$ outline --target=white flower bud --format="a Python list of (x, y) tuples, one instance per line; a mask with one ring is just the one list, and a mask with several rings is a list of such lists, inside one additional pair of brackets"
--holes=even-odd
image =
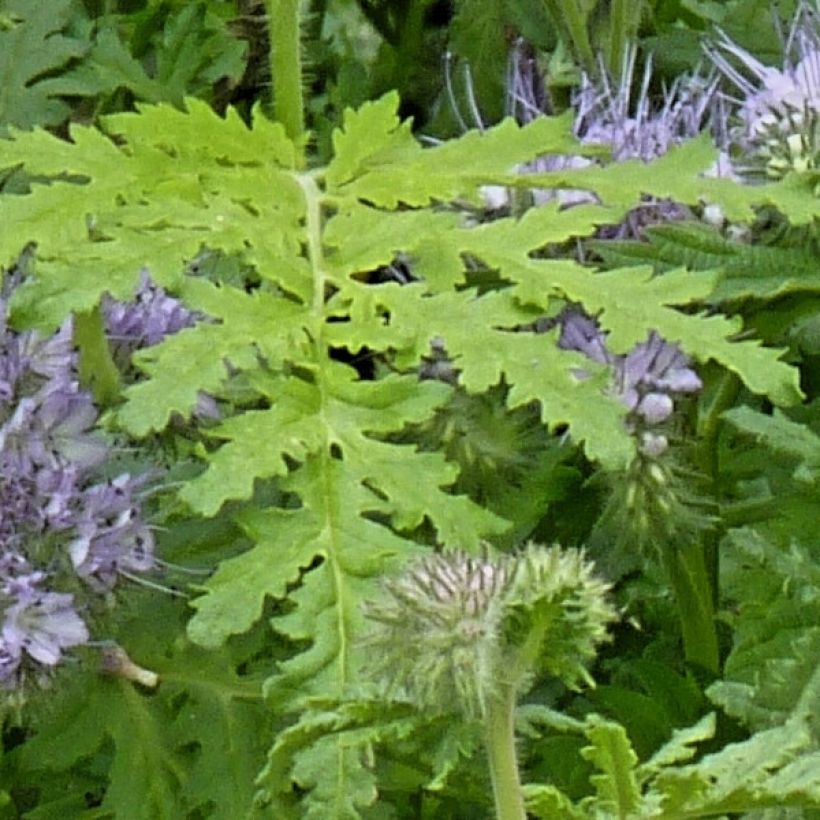
[(718, 228), (722, 228), (726, 220), (721, 206), (717, 204), (708, 204), (703, 211), (703, 220), (708, 223)]
[(671, 398), (665, 393), (650, 393), (643, 397), (636, 411), (649, 423), (654, 424), (661, 423), (670, 417), (674, 409), (674, 404)]

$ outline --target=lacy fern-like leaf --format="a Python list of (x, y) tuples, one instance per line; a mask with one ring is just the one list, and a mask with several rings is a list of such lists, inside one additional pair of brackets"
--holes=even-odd
[(791, 420), (777, 410), (772, 416), (757, 412), (748, 407), (738, 407), (725, 412), (724, 417), (744, 434), (751, 436), (759, 443), (798, 462), (794, 474), (794, 478), (805, 484), (814, 485), (820, 477), (820, 437), (809, 427)]
[(815, 556), (795, 543), (788, 550), (777, 548), (750, 527), (732, 531), (726, 541), (727, 566), (725, 570), (727, 594), (735, 601), (742, 615), (737, 622), (733, 649), (726, 663), (725, 680), (715, 683), (708, 691), (710, 698), (754, 729), (780, 725), (793, 711), (801, 709), (809, 713), (814, 726), (816, 748), (820, 749), (820, 724), (817, 719), (816, 707), (820, 677), (820, 573)]
[(663, 271), (684, 266), (692, 270), (711, 271), (720, 270), (720, 277), (708, 300), (713, 303), (746, 298), (771, 299), (791, 293), (816, 293), (820, 291), (820, 275), (817, 271), (817, 255), (808, 249), (747, 244), (726, 239), (710, 227), (696, 223), (686, 224), (671, 223), (648, 228), (645, 233), (647, 242), (631, 241), (593, 242), (595, 251), (611, 266), (652, 264), (655, 269)]
[[(149, 74), (142, 63), (131, 54), (112, 21), (104, 21), (95, 35), (93, 46), (82, 62), (59, 75), (42, 81), (42, 90), (52, 96), (74, 96), (85, 97), (114, 94), (118, 89), (126, 89), (138, 99), (150, 102), (169, 102), (181, 106), (185, 95), (207, 92), (213, 84), (226, 76), (238, 81), (245, 67), (245, 44), (230, 35), (224, 23), (208, 10), (205, 2), (192, 2), (161, 20), (162, 8), (155, 11), (153, 24), (162, 28), (154, 35), (152, 54), (153, 71)], [(139, 39), (147, 39), (148, 32), (144, 27)]]

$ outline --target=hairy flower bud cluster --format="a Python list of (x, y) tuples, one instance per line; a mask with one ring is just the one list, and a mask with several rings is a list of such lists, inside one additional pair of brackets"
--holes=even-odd
[[(79, 386), (72, 319), (66, 320), (56, 333), (47, 337), (36, 331), (15, 331), (8, 323), (8, 301), (22, 274), (17, 271), (3, 274), (0, 290), (0, 684), (11, 689), (19, 683), (26, 668), (52, 667), (60, 661), (63, 650), (86, 642), (90, 634), (77, 610), (74, 594), (49, 591), (47, 584), (79, 586), (70, 576), (83, 580), (79, 588), (99, 592), (111, 591), (119, 576), (154, 568), (154, 536), (141, 511), (139, 495), (146, 479), (123, 474), (101, 482), (99, 468), (111, 459), (111, 447), (93, 428), (98, 414), (89, 393)], [(105, 308), (109, 326), (117, 335), (117, 345), (132, 347), (153, 343), (193, 321), (191, 314), (144, 278), (133, 305), (107, 300)]]
[(480, 714), (499, 659), (502, 608), (499, 604), (511, 577), (511, 564), (505, 557), (494, 562), (485, 557), (474, 558), (461, 550), (445, 554), (434, 554), (411, 566), (401, 577), (385, 580), (382, 600), (366, 605), (365, 615), (375, 626), (369, 642), (373, 676), (388, 681), (390, 689), (404, 689), (420, 708), (435, 710), (459, 705), (467, 715)]
[(716, 125), (719, 145), (725, 153), (724, 160), (736, 178), (752, 182), (780, 179), (790, 172), (803, 173), (820, 170), (820, 4), (811, 5), (803, 0), (798, 4), (788, 38), (784, 46), (785, 58), (781, 69), (766, 66), (723, 34), (717, 44), (707, 49), (707, 53), (718, 70), (733, 85), (733, 94), (722, 96), (721, 114)]
[(645, 342), (638, 344), (627, 355), (613, 355), (606, 347), (606, 334), (601, 331), (596, 322), (578, 309), (571, 308), (564, 311), (559, 320), (561, 328), (558, 344), (562, 349), (579, 351), (592, 360), (611, 367), (613, 374), (611, 389), (631, 412), (630, 427), (640, 438), (640, 449), (645, 455), (656, 457), (666, 451), (669, 442), (658, 428), (673, 415), (675, 395), (695, 393), (703, 386), (696, 372), (691, 368), (689, 358), (675, 345), (669, 344), (653, 331)]
[(521, 690), (532, 683), (533, 674), (543, 671), (557, 676), (570, 686), (587, 676), (582, 664), (594, 656), (596, 646), (606, 639), (606, 628), (616, 615), (606, 600), (607, 586), (593, 575), (592, 566), (579, 551), (529, 545), (521, 554), (473, 557), (460, 550), (434, 554), (411, 564), (402, 575), (384, 581), (382, 598), (366, 605), (365, 614), (372, 626), (367, 644), (372, 676), (387, 684), (388, 693), (400, 693), (420, 708), (429, 711), (460, 711), (469, 717), (483, 717), (489, 701), (503, 686)]
[(672, 457), (667, 454), (669, 443), (664, 426), (674, 414), (676, 397), (697, 392), (703, 385), (686, 355), (677, 346), (664, 341), (656, 331), (625, 355), (614, 355), (606, 349), (606, 336), (595, 322), (576, 308), (568, 308), (559, 318), (561, 329), (558, 345), (564, 349), (579, 351), (594, 361), (609, 366), (613, 374), (610, 389), (630, 411), (627, 424), (638, 442), (638, 453), (624, 473), (618, 473), (612, 484), (612, 493), (603, 516), (618, 542), (645, 553), (688, 541), (714, 525), (707, 500), (691, 491), (693, 475), (684, 480)]

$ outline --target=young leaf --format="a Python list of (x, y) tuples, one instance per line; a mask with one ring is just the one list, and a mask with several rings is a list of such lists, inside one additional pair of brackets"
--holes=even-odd
[(589, 801), (595, 805), (597, 811), (602, 811), (618, 817), (625, 817), (637, 810), (640, 799), (638, 784), (634, 771), (637, 759), (622, 726), (599, 718), (589, 718), (585, 732), (591, 744), (583, 749), (581, 753), (584, 758), (593, 762), (600, 773), (592, 775), (591, 779), (598, 796)]

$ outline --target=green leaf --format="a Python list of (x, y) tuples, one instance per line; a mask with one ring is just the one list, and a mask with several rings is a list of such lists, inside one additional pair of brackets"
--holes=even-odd
[(65, 67), (70, 60), (82, 56), (88, 48), (88, 43), (63, 34), (75, 12), (73, 0), (53, 0), (47, 4), (33, 3), (28, 0), (8, 0), (2, 5), (9, 24), (0, 28), (0, 134), (6, 134), (5, 127), (9, 125), (26, 129), (39, 125), (56, 125), (67, 119), (70, 109), (66, 104), (53, 98), (48, 89), (48, 80), (42, 78)]
[(820, 678), (820, 601), (817, 594), (820, 584), (820, 571), (815, 556), (795, 542), (786, 549), (777, 548), (753, 529), (744, 528), (731, 531), (725, 542), (724, 583), (727, 595), (740, 606), (743, 617), (736, 624), (732, 651), (726, 661), (725, 679), (712, 685), (707, 693), (712, 700), (756, 730), (780, 725), (796, 710), (808, 711), (813, 717), (816, 744), (820, 747), (820, 727), (817, 723), (815, 706)]
[(566, 818), (570, 820), (583, 820), (588, 817), (587, 813), (573, 805), (569, 798), (554, 786), (527, 784), (523, 788), (528, 813), (544, 820), (550, 820), (557, 817)]
[(605, 206), (616, 209), (634, 207), (643, 193), (663, 199), (667, 198), (689, 204), (719, 204), (725, 216), (731, 222), (747, 222), (752, 218), (754, 206), (770, 205), (780, 210), (795, 226), (810, 223), (816, 218), (817, 206), (811, 181), (794, 173), (781, 182), (759, 186), (744, 186), (730, 180), (706, 175), (718, 157), (709, 134), (704, 134), (670, 150), (666, 154), (650, 163), (634, 160), (610, 164), (604, 167), (596, 166), (497, 179), (498, 184), (525, 187), (579, 189), (593, 191)]
[[(337, 818), (359, 818), (358, 809), (373, 804), (377, 795), (374, 775), (364, 770), (356, 761), (362, 747), (392, 736), (402, 737), (411, 734), (416, 722), (408, 705), (385, 706), (381, 703), (362, 701), (340, 704), (334, 710), (329, 702), (323, 710), (321, 701), (317, 701), (313, 710), (302, 717), (300, 721), (280, 734), (270, 752), (266, 766), (259, 779), (260, 791), (256, 800), (269, 812), (277, 812), (276, 817), (293, 810), (294, 785), (308, 793), (301, 817), (318, 818), (330, 816)], [(328, 765), (334, 768), (334, 777), (330, 780), (324, 776)], [(346, 749), (340, 757), (338, 748)]]
[(113, 26), (104, 26), (97, 33), (92, 50), (82, 63), (59, 76), (46, 81), (46, 87), (52, 96), (79, 96), (84, 97), (111, 94), (121, 88), (126, 88), (140, 99), (150, 102), (158, 102), (171, 99), (161, 83), (150, 78), (139, 61), (134, 58), (123, 43)]
[(820, 775), (816, 767), (817, 753), (810, 751), (805, 754), (809, 741), (809, 734), (802, 721), (791, 720), (782, 726), (759, 732), (746, 741), (730, 744), (717, 753), (706, 756), (697, 763), (664, 771), (656, 778), (655, 787), (663, 797), (663, 809), (667, 816), (706, 816), (731, 812), (741, 812), (770, 807), (801, 806), (820, 806)]
[(699, 720), (695, 725), (681, 729), (674, 730), (671, 739), (655, 752), (649, 760), (639, 766), (637, 770), (637, 776), (640, 781), (644, 782), (654, 777), (667, 767), (690, 760), (697, 752), (695, 744), (711, 739), (715, 733), (716, 722), (714, 713), (710, 713)]
[[(255, 776), (262, 764), (268, 743), (267, 718), (261, 695), (261, 676), (254, 666), (253, 654), (259, 651), (259, 640), (207, 653), (184, 642), (182, 608), (175, 599), (143, 595), (142, 603), (119, 630), (118, 638), (136, 662), (160, 674), (156, 691), (145, 690), (127, 680), (103, 677), (95, 668), (99, 662), (96, 650), (88, 655), (85, 666), (63, 677), (58, 691), (48, 694), (48, 703), (34, 704), (35, 734), (19, 748), (18, 773), (31, 788), (48, 793), (55, 778), (69, 791), (77, 770), (94, 770), (105, 786), (100, 811), (128, 819), (177, 818), (210, 806), (211, 816), (227, 820), (249, 809)], [(48, 816), (42, 802), (37, 816)]]
[(596, 810), (608, 813), (612, 816), (625, 817), (636, 811), (640, 800), (640, 793), (635, 773), (637, 758), (621, 725), (600, 719), (597, 715), (588, 718), (588, 725), (585, 732), (591, 744), (581, 751), (582, 756), (594, 764), (600, 773), (590, 776), (598, 796), (588, 801), (594, 803)]
[(737, 299), (773, 299), (791, 293), (817, 293), (820, 288), (820, 276), (817, 272), (817, 255), (809, 249), (748, 244), (727, 239), (714, 229), (699, 223), (671, 223), (649, 227), (644, 234), (647, 241), (597, 241), (592, 244), (595, 250), (611, 267), (652, 264), (657, 272), (685, 266), (692, 271), (719, 272), (719, 279), (707, 300), (714, 304)]
[(801, 481), (814, 484), (820, 476), (820, 437), (807, 426), (791, 420), (777, 410), (770, 416), (753, 410), (745, 406), (731, 409), (723, 414), (724, 418), (746, 435), (753, 436), (757, 442), (800, 462), (793, 475)]
[(43, 87), (52, 96), (84, 96), (113, 95), (118, 89), (126, 89), (138, 99), (148, 102), (169, 102), (181, 107), (185, 94), (205, 94), (213, 84), (226, 77), (239, 80), (245, 67), (245, 44), (230, 35), (224, 23), (209, 12), (206, 3), (194, 2), (167, 17), (160, 15), (161, 27), (154, 37), (152, 60), (155, 68), (149, 73), (142, 62), (132, 55), (113, 21), (104, 18), (95, 37), (93, 47), (82, 62), (57, 76), (44, 80)]

